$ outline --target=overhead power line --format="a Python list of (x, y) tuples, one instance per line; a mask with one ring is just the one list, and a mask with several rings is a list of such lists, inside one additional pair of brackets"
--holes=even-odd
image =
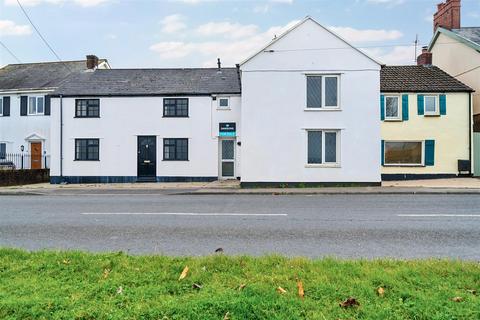
[(47, 41), (33, 22), (20, 2), (20, 0), (16, 0), (19, 6), (26, 17), (39, 36), (54, 55), (65, 67), (67, 69), (71, 72), (72, 71), (63, 61), (55, 51), (52, 47)]
[(480, 64), (479, 66), (477, 66), (468, 70), (465, 71), (454, 76), (455, 77), (457, 77), (465, 74), (480, 68)]
[(21, 63), (20, 59), (3, 43), (0, 39), (0, 44), (14, 59), (19, 63)]

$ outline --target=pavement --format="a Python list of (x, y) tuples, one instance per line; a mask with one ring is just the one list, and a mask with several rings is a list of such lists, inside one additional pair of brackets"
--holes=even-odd
[(478, 195), (458, 194), (424, 195), (412, 194), (393, 194), (264, 195), (203, 195), (160, 193), (139, 193), (112, 194), (32, 195), (2, 196), (0, 200), (0, 246), (25, 248), (30, 250), (49, 249), (75, 249), (95, 251), (122, 251), (134, 254), (146, 253), (193, 256), (211, 254), (219, 247), (223, 248), (225, 254), (250, 254), (255, 255), (274, 254), (315, 257), (330, 255), (347, 258), (374, 258), (381, 257), (412, 258), (445, 257), (480, 261), (480, 199)]
[(406, 181), (392, 181), (382, 182), (382, 187), (334, 187), (312, 188), (241, 188), (238, 180), (232, 180), (197, 183), (135, 183), (113, 184), (79, 184), (53, 185), (46, 183), (31, 185), (4, 187), (0, 187), (0, 196), (5, 195), (70, 195), (93, 194), (178, 194), (217, 195), (231, 195), (235, 194), (242, 195), (303, 195), (326, 194), (480, 194), (480, 178), (454, 178), (450, 179), (416, 180)]

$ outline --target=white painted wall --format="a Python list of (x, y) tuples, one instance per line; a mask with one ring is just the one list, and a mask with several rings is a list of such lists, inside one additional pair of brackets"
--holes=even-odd
[[(217, 103), (210, 96), (192, 97), (184, 97), (189, 99), (189, 118), (163, 118), (163, 97), (116, 97), (100, 98), (100, 118), (74, 118), (75, 112), (75, 98), (63, 98), (63, 176), (137, 176), (137, 135), (152, 135), (157, 136), (157, 176), (166, 177), (218, 177), (218, 122), (236, 122), (239, 128), (240, 110), (240, 96), (230, 96), (231, 110), (217, 110)], [(60, 176), (60, 98), (52, 98), (51, 102), (52, 110), (52, 125), (51, 130), (52, 142), (52, 160), (51, 176)], [(74, 161), (74, 138), (100, 138), (100, 161)], [(189, 161), (163, 161), (163, 138), (189, 138)], [(236, 135), (240, 135), (239, 129)]]
[[(380, 144), (379, 97), (380, 66), (311, 20), (307, 20), (266, 49), (275, 52), (262, 52), (241, 66), (242, 76), (242, 182), (380, 182)], [(337, 129), (341, 130), (340, 145), (340, 167), (312, 167), (307, 165), (307, 134), (305, 129)], [(330, 111), (305, 111), (306, 103), (306, 76), (308, 74), (340, 74), (340, 110)], [(322, 48), (343, 48), (339, 49), (315, 50)]]
[[(30, 141), (42, 141), (42, 149), (48, 154), (50, 154), (50, 126), (51, 116), (39, 115), (34, 115), (20, 116), (20, 96), (42, 96), (47, 95), (50, 91), (37, 91), (33, 92), (19, 92), (15, 93), (9, 92), (0, 92), (0, 98), (6, 96), (10, 96), (10, 117), (4, 117), (0, 116), (0, 143), (6, 143), (6, 153), (19, 153), (21, 152), (20, 148), (23, 144), (25, 152), (30, 152)], [(32, 140), (28, 139), (33, 136)]]

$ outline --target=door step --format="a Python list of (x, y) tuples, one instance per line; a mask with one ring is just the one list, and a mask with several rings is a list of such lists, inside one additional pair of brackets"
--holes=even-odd
[(136, 182), (141, 183), (153, 182), (157, 182), (156, 177), (138, 177), (136, 181)]

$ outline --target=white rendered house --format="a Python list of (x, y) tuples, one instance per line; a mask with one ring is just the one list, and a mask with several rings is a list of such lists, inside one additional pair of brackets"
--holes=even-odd
[(378, 107), (381, 65), (377, 62), (308, 16), (302, 21), (241, 64), (242, 84), (242, 164), (242, 185), (283, 183), (298, 184), (334, 184), (339, 183), (378, 184), (380, 180), (380, 127)]
[(24, 168), (38, 169), (50, 166), (46, 162), (47, 157), (50, 153), (50, 129), (51, 119), (50, 94), (62, 84), (71, 75), (75, 73), (87, 72), (96, 68), (109, 68), (108, 61), (92, 56), (87, 56), (87, 60), (75, 61), (14, 64), (8, 65), (0, 69), (0, 162), (9, 160), (7, 155), (24, 153), (29, 155), (24, 164)]

